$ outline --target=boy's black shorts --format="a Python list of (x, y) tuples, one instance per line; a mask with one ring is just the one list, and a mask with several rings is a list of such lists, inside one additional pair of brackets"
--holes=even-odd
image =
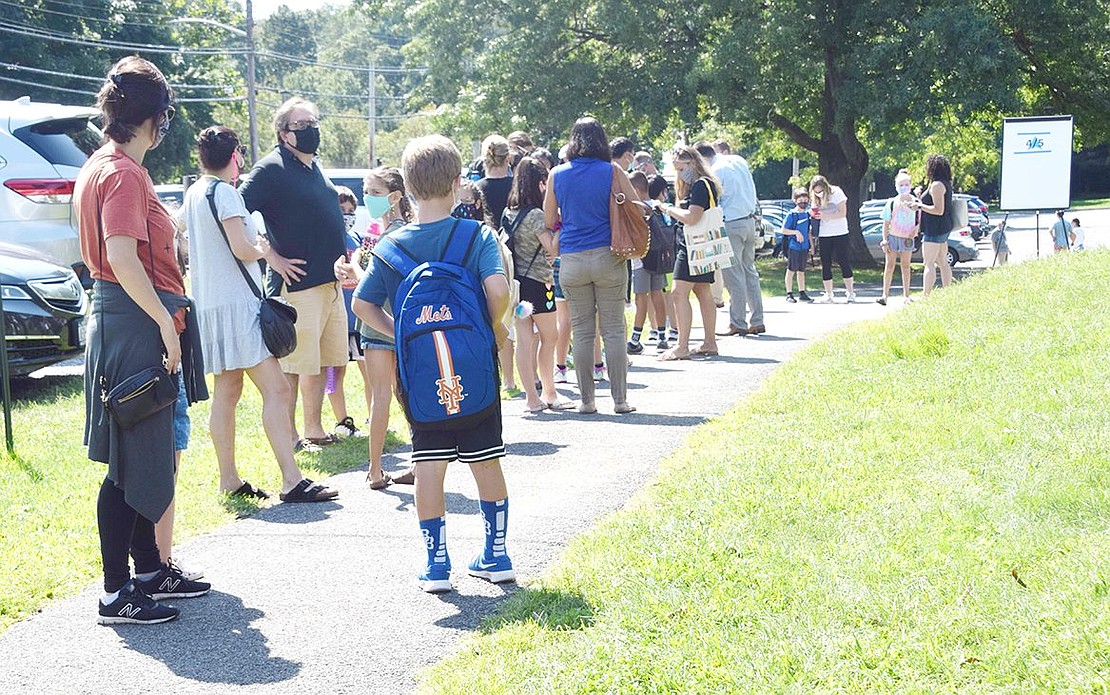
[(788, 264), (787, 266), (789, 271), (798, 272), (805, 272), (809, 253), (809, 249), (798, 249), (788, 248), (787, 253)]
[(502, 418), (500, 404), (487, 417), (472, 427), (458, 430), (419, 430), (410, 428), (413, 448), (412, 459), (413, 464), (423, 461), (451, 461), (458, 460), (465, 463), (476, 463), (505, 457), (505, 450), (502, 438)]

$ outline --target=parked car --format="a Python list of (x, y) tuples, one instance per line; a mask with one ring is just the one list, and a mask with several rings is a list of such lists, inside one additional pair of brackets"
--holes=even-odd
[(185, 192), (185, 187), (181, 184), (160, 184), (154, 186), (156, 194), (164, 206), (172, 213), (180, 208), (183, 204), (183, 200)]
[(10, 371), (13, 376), (24, 376), (36, 370), (70, 358), (82, 352), (85, 342), (85, 321), (89, 302), (84, 288), (72, 269), (32, 248), (0, 242), (0, 280)]
[(358, 203), (355, 213), (356, 217), (354, 230), (361, 234), (368, 229), (372, 220), (363, 201), (363, 179), (370, 169), (322, 169), (323, 175), (329, 179), (334, 186), (345, 186), (353, 192)]
[[(967, 228), (959, 228), (949, 235), (948, 244), (947, 261), (950, 266), (954, 266), (958, 262), (965, 262), (977, 260), (979, 252)], [(882, 222), (873, 222), (863, 227), (863, 235), (869, 251), (876, 262), (882, 263), (885, 259), (885, 254), (881, 247), (882, 233)], [(915, 241), (915, 248), (911, 259), (914, 263), (923, 261), (920, 250), (920, 235)]]
[(31, 247), (75, 269), (86, 284), (91, 284), (81, 258), (75, 218), (70, 205), (78, 172), (90, 154), (99, 147), (103, 135), (90, 121), (100, 114), (94, 108), (32, 102), (27, 96), (14, 101), (0, 101), (0, 236), (0, 240)]

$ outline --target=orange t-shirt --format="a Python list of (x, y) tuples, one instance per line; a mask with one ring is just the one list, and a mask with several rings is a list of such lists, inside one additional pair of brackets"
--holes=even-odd
[[(127, 236), (137, 239), (137, 255), (156, 289), (184, 296), (184, 282), (177, 264), (175, 250), (175, 227), (172, 219), (158, 199), (151, 179), (146, 169), (129, 157), (108, 144), (93, 153), (80, 172), (76, 182), (74, 202), (82, 256), (93, 278), (118, 283), (107, 259), (106, 249), (102, 249), (98, 234), (101, 227), (105, 239), (115, 236)], [(184, 326), (183, 315), (180, 311), (174, 317), (180, 333)], [(97, 218), (98, 208), (100, 212), (100, 225)]]

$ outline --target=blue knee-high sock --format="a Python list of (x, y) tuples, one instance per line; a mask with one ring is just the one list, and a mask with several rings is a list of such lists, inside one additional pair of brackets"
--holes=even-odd
[(508, 511), (508, 498), (497, 501), (488, 501), (480, 500), (480, 509), (485, 525), (485, 542), (483, 556), (488, 560), (506, 555), (505, 543), (507, 531)]
[(447, 552), (445, 526), (445, 515), (441, 517), (419, 521), (419, 525), (427, 551), (428, 564), (450, 565)]

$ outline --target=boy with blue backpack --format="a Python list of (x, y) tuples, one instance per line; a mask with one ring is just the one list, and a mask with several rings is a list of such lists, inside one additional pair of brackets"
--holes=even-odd
[(417, 579), (422, 590), (434, 593), (450, 591), (451, 562), (446, 547), (444, 481), (447, 465), (455, 459), (469, 464), (476, 481), (486, 533), (484, 549), (468, 565), (469, 574), (495, 583), (515, 581), (515, 572), (505, 549), (508, 511), (507, 491), (499, 460), (505, 455), (502, 432), (497, 346), (508, 337), (501, 319), (509, 305), (509, 287), (494, 232), (479, 222), (450, 217), (460, 183), (461, 156), (449, 139), (435, 135), (410, 140), (402, 156), (401, 167), (406, 186), (417, 202), (416, 221), (382, 239), (372, 252), (372, 259), (353, 299), (353, 311), (368, 325), (396, 339), (399, 395), (412, 433), (416, 509), (427, 554), (426, 566)]

